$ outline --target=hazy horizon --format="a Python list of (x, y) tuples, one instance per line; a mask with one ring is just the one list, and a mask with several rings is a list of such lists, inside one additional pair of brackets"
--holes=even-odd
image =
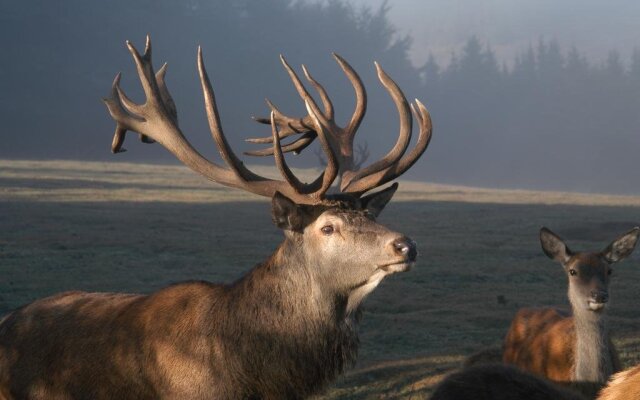
[(412, 40), (409, 56), (416, 67), (424, 64), (431, 53), (446, 64), (453, 52), (458, 53), (470, 36), (476, 36), (481, 42), (489, 44), (500, 62), (511, 63), (516, 56), (530, 45), (535, 46), (540, 39), (557, 41), (562, 48), (569, 49), (574, 46), (582, 52), (594, 63), (604, 63), (610, 51), (619, 51), (628, 64), (633, 49), (640, 47), (640, 27), (637, 22), (640, 15), (640, 3), (630, 0), (617, 1), (615, 7), (599, 0), (565, 0), (561, 2), (550, 0), (489, 0), (480, 2), (471, 0), (440, 1), (436, 0), (351, 0), (356, 7), (368, 7), (375, 9), (386, 3), (389, 8), (389, 17), (397, 31), (397, 37), (408, 35)]

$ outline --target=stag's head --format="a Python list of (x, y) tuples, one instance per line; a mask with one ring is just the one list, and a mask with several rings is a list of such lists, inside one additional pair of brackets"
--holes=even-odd
[(367, 294), (371, 292), (386, 275), (409, 270), (413, 265), (417, 256), (416, 244), (409, 238), (391, 230), (376, 222), (376, 218), (392, 197), (397, 188), (397, 183), (386, 189), (360, 198), (348, 195), (338, 195), (330, 196), (320, 205), (299, 205), (277, 192), (272, 199), (272, 215), (275, 224), (284, 230), (288, 241), (295, 246), (300, 257), (304, 257), (305, 264), (311, 266), (311, 272), (323, 288), (332, 293), (338, 293), (348, 300), (347, 312), (353, 311)]
[[(356, 106), (348, 124), (342, 128), (335, 122), (332, 103), (324, 88), (303, 68), (306, 79), (318, 91), (323, 107), (322, 111), (294, 71), (281, 56), (282, 62), (306, 107), (308, 115), (299, 118), (283, 115), (270, 101), (271, 118), (255, 118), (259, 122), (271, 125), (271, 133), (268, 137), (249, 139), (251, 143), (271, 143), (269, 148), (246, 153), (253, 156), (273, 155), (283, 180), (276, 180), (260, 176), (248, 170), (231, 149), (223, 133), (213, 91), (203, 63), (202, 52), (198, 49), (198, 67), (210, 129), (226, 168), (204, 158), (187, 141), (178, 126), (176, 108), (164, 81), (166, 64), (156, 73), (152, 67), (150, 42), (148, 37), (143, 56), (127, 41), (127, 46), (134, 59), (146, 98), (145, 104), (136, 104), (127, 97), (119, 86), (119, 74), (115, 79), (110, 98), (104, 99), (111, 115), (117, 122), (112, 148), (112, 152), (120, 152), (127, 130), (138, 132), (144, 142), (158, 142), (193, 170), (218, 183), (272, 198), (272, 213), (275, 224), (286, 232), (287, 240), (297, 242), (308, 261), (317, 265), (317, 273), (327, 286), (366, 295), (385, 275), (409, 269), (416, 259), (417, 250), (413, 241), (376, 223), (375, 219), (394, 194), (397, 184), (372, 194), (366, 193), (391, 181), (409, 169), (425, 151), (430, 141), (432, 129), (429, 113), (419, 101), (409, 106), (402, 92), (392, 79), (376, 64), (379, 80), (393, 99), (399, 114), (400, 125), (398, 138), (392, 149), (382, 158), (363, 168), (356, 168), (353, 151), (354, 136), (366, 111), (366, 92), (358, 75), (345, 60), (338, 56), (333, 56), (355, 89)], [(284, 154), (288, 152), (299, 154), (317, 138), (327, 162), (321, 174), (312, 183), (304, 183), (295, 176), (287, 164)], [(419, 135), (414, 148), (407, 152), (412, 133), (412, 111), (419, 125)], [(294, 140), (285, 145), (280, 140), (294, 136)], [(335, 189), (330, 190), (336, 179), (340, 182)]]

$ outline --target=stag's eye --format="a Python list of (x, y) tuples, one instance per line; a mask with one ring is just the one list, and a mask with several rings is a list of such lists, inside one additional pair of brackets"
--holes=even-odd
[(574, 276), (577, 275), (577, 271), (574, 269), (570, 269), (569, 271), (570, 275)]
[(331, 235), (334, 231), (334, 230), (333, 226), (329, 225), (322, 227), (321, 230), (324, 235)]

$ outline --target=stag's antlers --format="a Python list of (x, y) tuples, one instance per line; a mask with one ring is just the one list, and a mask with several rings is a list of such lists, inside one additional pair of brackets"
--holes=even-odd
[[(411, 106), (420, 126), (420, 134), (415, 148), (409, 154), (404, 155), (411, 137), (411, 114), (403, 93), (376, 63), (379, 79), (393, 98), (400, 115), (400, 134), (396, 145), (385, 157), (363, 169), (353, 170), (353, 138), (366, 110), (366, 93), (359, 77), (346, 61), (334, 54), (335, 58), (351, 82), (356, 92), (356, 108), (348, 125), (344, 128), (338, 127), (334, 120), (333, 106), (324, 88), (312, 78), (303, 65), (303, 69), (307, 79), (319, 93), (324, 107), (324, 113), (320, 110), (295, 73), (281, 56), (282, 61), (305, 104), (308, 115), (299, 119), (288, 117), (279, 112), (273, 104), (268, 103), (272, 110), (270, 118), (257, 120), (272, 125), (271, 137), (249, 140), (258, 143), (273, 143), (271, 148), (248, 153), (252, 155), (273, 155), (284, 180), (274, 180), (260, 176), (247, 169), (230, 148), (222, 129), (213, 91), (203, 63), (202, 52), (198, 47), (198, 67), (210, 130), (222, 157), (228, 169), (206, 159), (191, 146), (179, 129), (176, 108), (165, 83), (166, 63), (155, 74), (151, 62), (151, 41), (147, 38), (144, 54), (140, 55), (133, 45), (127, 41), (127, 46), (134, 60), (146, 98), (145, 104), (136, 104), (128, 98), (119, 86), (120, 74), (115, 77), (110, 97), (104, 100), (116, 124), (112, 148), (113, 153), (121, 152), (125, 135), (128, 130), (138, 132), (145, 143), (158, 142), (187, 166), (211, 180), (227, 186), (239, 188), (264, 196), (272, 196), (277, 190), (298, 203), (311, 204), (320, 202), (339, 173), (342, 179), (341, 190), (346, 193), (360, 195), (397, 177), (409, 168), (425, 150), (430, 140), (432, 129), (429, 114), (424, 106), (416, 99), (417, 109)], [(289, 151), (300, 152), (317, 137), (327, 160), (325, 169), (315, 181), (309, 184), (301, 182), (292, 172), (285, 161), (284, 153)], [(294, 134), (303, 134), (291, 144), (282, 146), (280, 140)]]
[[(417, 109), (412, 105), (412, 110), (419, 122), (420, 132), (416, 147), (408, 154), (403, 157), (411, 138), (412, 126), (411, 112), (402, 91), (377, 63), (375, 63), (379, 79), (391, 96), (398, 110), (400, 118), (400, 133), (396, 144), (386, 156), (363, 169), (359, 169), (354, 159), (353, 144), (355, 134), (365, 114), (367, 99), (366, 91), (359, 76), (348, 63), (337, 54), (333, 54), (335, 59), (355, 89), (356, 105), (350, 121), (344, 128), (337, 125), (334, 118), (333, 105), (323, 86), (313, 79), (304, 65), (302, 67), (305, 77), (318, 92), (324, 107), (324, 114), (318, 107), (296, 74), (282, 56), (281, 60), (301, 98), (310, 104), (314, 113), (324, 126), (328, 133), (327, 137), (338, 159), (341, 191), (359, 194), (388, 182), (400, 175), (413, 165), (426, 149), (431, 138), (432, 128), (430, 117), (425, 107), (416, 99)], [(282, 148), (283, 152), (293, 152), (297, 154), (303, 150), (317, 137), (311, 113), (303, 118), (295, 118), (284, 115), (272, 103), (267, 102), (275, 116), (274, 121), (280, 126), (280, 139), (300, 133), (300, 137)], [(255, 156), (264, 156), (273, 154), (271, 147), (261, 150), (245, 152), (245, 154)], [(246, 139), (253, 143), (272, 143), (272, 137)], [(271, 119), (255, 118), (259, 123), (271, 123)]]

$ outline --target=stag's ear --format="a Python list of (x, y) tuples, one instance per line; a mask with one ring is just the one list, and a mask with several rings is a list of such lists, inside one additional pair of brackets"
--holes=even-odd
[(631, 254), (637, 244), (640, 233), (640, 227), (636, 227), (613, 242), (601, 253), (602, 255), (608, 263), (615, 263), (625, 258)]
[(561, 263), (565, 263), (569, 260), (573, 253), (571, 251), (566, 245), (562, 239), (546, 227), (540, 229), (540, 240), (543, 251), (548, 257)]
[(279, 192), (276, 191), (272, 199), (272, 219), (275, 225), (281, 229), (286, 230), (300, 231), (304, 228), (303, 217), (303, 210), (293, 201)]
[(398, 183), (396, 182), (389, 187), (381, 191), (368, 195), (361, 199), (363, 209), (365, 209), (369, 212), (376, 217), (381, 213), (384, 208), (391, 199), (396, 191), (398, 187)]

